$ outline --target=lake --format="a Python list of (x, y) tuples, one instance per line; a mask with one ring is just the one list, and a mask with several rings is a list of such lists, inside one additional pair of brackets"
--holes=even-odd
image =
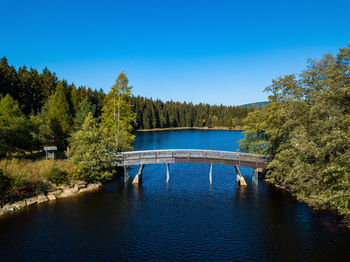
[[(166, 184), (166, 164), (146, 165), (143, 171), (143, 182), (141, 186), (133, 186), (131, 182), (125, 185), (122, 178), (110, 183), (100, 191), (86, 194), (70, 199), (64, 199), (23, 209), (10, 215), (0, 218), (0, 261), (149, 261), (153, 260), (166, 261), (225, 261), (350, 261), (350, 230), (344, 228), (337, 223), (337, 219), (330, 213), (313, 211), (305, 204), (298, 202), (287, 193), (261, 181), (256, 185), (252, 180), (252, 168), (240, 168), (248, 187), (239, 187), (236, 183), (236, 175), (233, 166), (213, 165), (213, 184), (209, 185), (209, 164), (178, 163), (170, 165), (170, 182)], [(237, 141), (243, 138), (242, 132), (236, 131), (181, 130), (177, 131), (138, 133), (135, 142), (135, 150), (158, 149), (206, 149), (236, 151), (238, 147)], [(128, 173), (133, 177), (137, 172), (139, 167), (135, 166)]]

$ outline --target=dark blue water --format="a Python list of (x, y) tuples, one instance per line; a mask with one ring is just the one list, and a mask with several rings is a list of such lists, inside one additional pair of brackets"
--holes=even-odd
[[(338, 225), (335, 217), (328, 213), (315, 212), (303, 204), (296, 201), (286, 193), (260, 181), (258, 186), (251, 181), (251, 168), (241, 168), (248, 185), (246, 188), (240, 188), (235, 181), (235, 174), (232, 167), (216, 165), (213, 168), (213, 185), (209, 185), (209, 164), (170, 164), (170, 183), (166, 184), (166, 165), (149, 165), (144, 168), (142, 186), (134, 187), (131, 183), (125, 186), (122, 179), (110, 183), (103, 190), (70, 199), (64, 199), (28, 208), (8, 216), (0, 218), (0, 261), (194, 261), (331, 261), (350, 261), (350, 231)], [(178, 148), (237, 150), (237, 141), (242, 138), (242, 133), (230, 131), (174, 131), (138, 134), (135, 143), (135, 150)], [(135, 176), (137, 167), (129, 172)]]

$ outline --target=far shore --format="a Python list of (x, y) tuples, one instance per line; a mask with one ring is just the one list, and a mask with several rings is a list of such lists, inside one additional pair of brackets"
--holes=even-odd
[(136, 131), (139, 132), (156, 132), (165, 131), (184, 130), (218, 130), (237, 131), (243, 131), (245, 130), (239, 127), (232, 128), (224, 127), (173, 127), (171, 128), (162, 128), (144, 129), (140, 129)]

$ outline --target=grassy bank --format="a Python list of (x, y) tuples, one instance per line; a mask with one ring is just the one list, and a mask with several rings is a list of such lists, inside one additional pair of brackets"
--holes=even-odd
[(66, 184), (71, 182), (74, 167), (71, 162), (60, 160), (53, 161), (51, 160), (37, 161), (13, 159), (4, 159), (0, 161), (0, 206), (7, 202), (15, 201), (38, 194), (46, 192), (52, 188), (54, 184)]
[(144, 129), (140, 129), (136, 131), (139, 132), (155, 132), (164, 131), (189, 130), (225, 130), (238, 131), (242, 131), (244, 130), (240, 127), (228, 128), (230, 127), (175, 127), (171, 128), (160, 128)]

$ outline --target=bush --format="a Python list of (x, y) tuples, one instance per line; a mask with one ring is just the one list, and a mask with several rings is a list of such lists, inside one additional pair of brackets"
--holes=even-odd
[(63, 184), (67, 183), (68, 179), (68, 174), (60, 169), (54, 165), (52, 166), (46, 170), (45, 171), (43, 175), (47, 180), (57, 185), (59, 184)]
[(11, 175), (11, 188), (17, 189), (21, 189), (27, 182), (26, 180), (27, 174), (27, 172), (24, 168), (24, 170), (15, 170)]
[(7, 176), (5, 176), (4, 172), (1, 168), (0, 170), (0, 206), (5, 203), (8, 199), (8, 189), (9, 191), (11, 181), (10, 180)]

